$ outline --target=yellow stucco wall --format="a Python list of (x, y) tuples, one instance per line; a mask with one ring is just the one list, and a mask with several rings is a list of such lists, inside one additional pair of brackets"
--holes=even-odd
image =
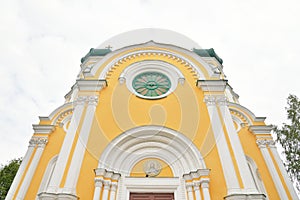
[[(97, 168), (98, 162), (102, 152), (111, 141), (125, 131), (137, 126), (148, 125), (157, 125), (164, 126), (177, 131), (183, 134), (193, 142), (199, 150), (204, 159), (207, 168), (210, 169), (210, 193), (212, 199), (223, 199), (227, 192), (225, 185), (226, 185), (211, 125), (206, 105), (203, 100), (205, 95), (196, 85), (196, 79), (193, 73), (181, 63), (164, 56), (158, 55), (144, 55), (131, 60), (127, 60), (110, 72), (107, 80), (108, 86), (100, 91), (99, 96), (99, 101), (93, 121), (92, 126), (77, 185), (77, 193), (80, 199), (92, 199), (94, 190), (94, 180), (95, 174), (93, 169)], [(178, 84), (176, 90), (165, 98), (154, 100), (148, 100), (137, 97), (128, 90), (125, 84), (120, 84), (118, 79), (123, 70), (131, 64), (147, 60), (158, 60), (169, 63), (178, 68), (185, 77), (185, 83), (182, 85)], [(246, 155), (252, 158), (257, 165), (270, 199), (279, 199), (278, 195), (270, 174), (257, 146), (255, 136), (245, 126), (238, 134)], [(48, 143), (46, 147), (26, 196), (26, 199), (35, 199), (38, 188), (48, 163), (53, 157), (59, 153), (65, 134), (61, 127), (57, 126), (55, 131), (50, 134)], [(172, 172), (170, 167), (166, 167), (162, 172), (161, 176), (173, 176)], [(132, 176), (138, 176), (136, 173), (142, 165), (143, 161), (139, 161), (133, 169)], [(182, 55), (197, 63), (207, 76), (203, 66), (188, 55)], [(66, 170), (60, 186), (63, 188), (67, 173)], [(107, 61), (99, 69), (96, 75), (99, 75)], [(135, 49), (132, 49), (127, 52), (123, 52), (113, 57), (117, 57)], [(240, 176), (238, 172), (238, 178), (242, 187)], [(50, 122), (41, 122), (41, 124), (50, 124)], [(69, 160), (66, 169), (70, 166), (70, 160)]]

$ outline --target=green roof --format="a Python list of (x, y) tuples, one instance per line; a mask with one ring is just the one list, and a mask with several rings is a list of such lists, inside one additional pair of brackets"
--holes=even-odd
[(193, 49), (193, 53), (194, 52), (200, 56), (203, 57), (215, 57), (221, 65), (223, 62), (223, 61), (215, 52), (213, 48), (209, 48), (211, 49)]
[(81, 59), (81, 63), (83, 63), (88, 57), (93, 56), (104, 56), (112, 51), (109, 49), (97, 49), (91, 48), (89, 52)]

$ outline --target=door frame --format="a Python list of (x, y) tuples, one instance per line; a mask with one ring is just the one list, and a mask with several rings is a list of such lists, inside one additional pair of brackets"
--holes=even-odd
[[(117, 199), (120, 200), (129, 200), (130, 198), (130, 193), (174, 193), (174, 198), (175, 200), (182, 199), (186, 199), (186, 197), (184, 187), (181, 187), (180, 180), (178, 177), (172, 178), (143, 178), (129, 177), (125, 177), (123, 180), (123, 187), (119, 187), (118, 189), (123, 191), (118, 191), (118, 195)], [(124, 195), (121, 194), (126, 194)]]

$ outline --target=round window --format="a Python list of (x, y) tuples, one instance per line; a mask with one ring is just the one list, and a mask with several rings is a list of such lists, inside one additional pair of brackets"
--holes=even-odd
[(171, 82), (169, 78), (165, 75), (161, 73), (157, 72), (145, 72), (138, 75), (133, 79), (132, 86), (137, 93), (145, 97), (158, 97), (168, 92), (171, 87)]

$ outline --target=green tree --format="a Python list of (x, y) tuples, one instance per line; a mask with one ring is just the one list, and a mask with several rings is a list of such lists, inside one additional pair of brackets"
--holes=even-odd
[(0, 200), (4, 200), (6, 196), (14, 178), (17, 172), (22, 161), (21, 157), (17, 159), (14, 159), (10, 161), (7, 165), (1, 166), (0, 171)]
[(288, 95), (287, 102), (288, 106), (286, 108), (287, 113), (287, 117), (290, 122), (289, 124), (283, 124), (281, 128), (275, 126), (273, 130), (276, 133), (277, 139), (276, 141), (280, 143), (283, 148), (283, 153), (285, 157), (285, 165), (289, 175), (291, 179), (295, 184), (299, 192), (300, 190), (300, 100), (294, 95)]

